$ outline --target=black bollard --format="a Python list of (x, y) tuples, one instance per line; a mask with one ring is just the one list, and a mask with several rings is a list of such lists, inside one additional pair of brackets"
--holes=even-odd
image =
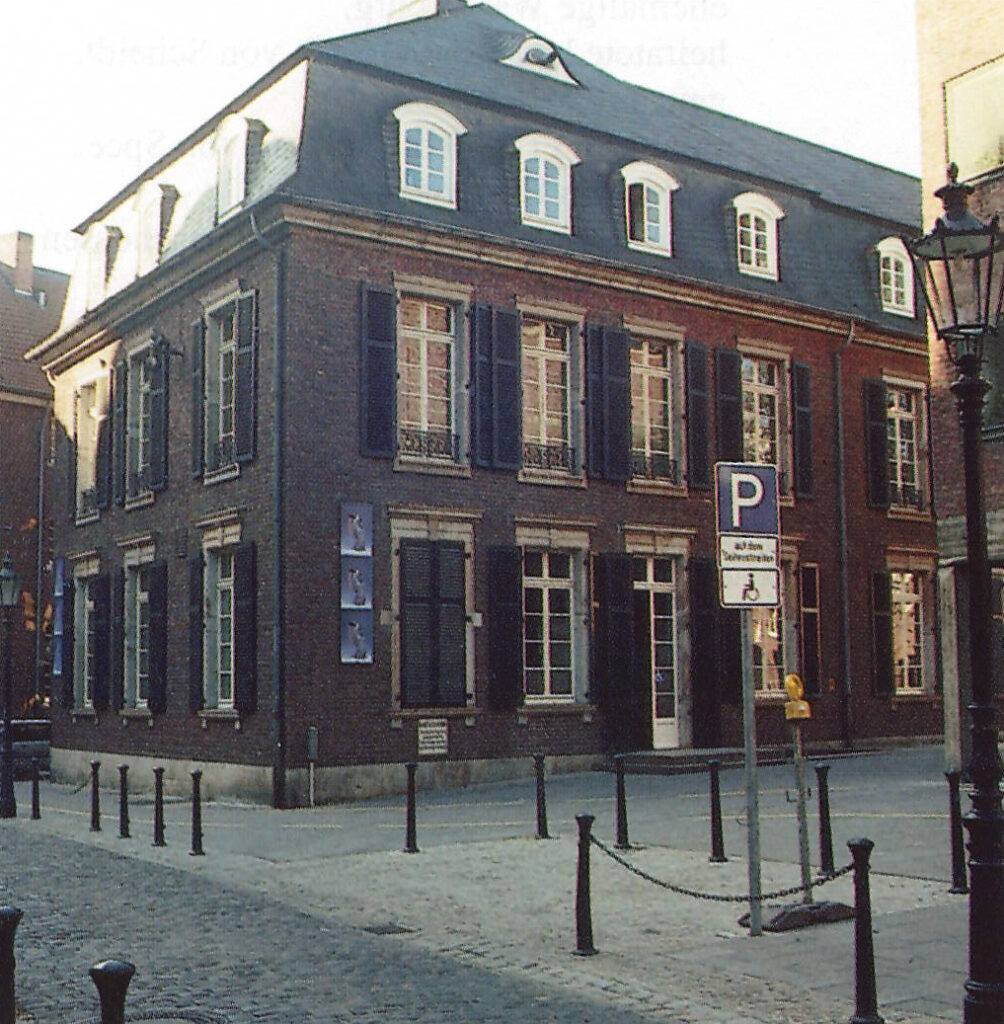
[(623, 850), (630, 849), (628, 830), (625, 781), (624, 754), (619, 754), (614, 757), (616, 772), (616, 848)]
[(130, 838), (130, 828), (128, 804), (128, 784), (127, 779), (128, 765), (122, 764), (118, 766), (120, 786), (119, 801), (119, 838)]
[(594, 948), (591, 916), (590, 871), (591, 828), (595, 817), (588, 814), (576, 815), (579, 833), (577, 879), (576, 894), (576, 946), (575, 955), (584, 956), (595, 955), (598, 951)]
[(101, 1009), (101, 1024), (124, 1024), (125, 1016), (124, 1009), (127, 989), (135, 971), (134, 965), (123, 961), (113, 960), (105, 960), (91, 967), (89, 972), (98, 990)]
[(0, 1024), (15, 1024), (15, 967), (14, 944), (15, 933), (23, 915), (22, 909), (4, 905), (0, 910)]
[(724, 850), (724, 841), (721, 808), (720, 781), (719, 772), (720, 764), (718, 760), (710, 760), (709, 765), (710, 788), (711, 828), (711, 854), (709, 860), (713, 863), (723, 863), (727, 861)]
[(822, 874), (834, 874), (834, 864), (828, 788), (828, 777), (829, 765), (817, 764), (813, 766), (817, 776), (820, 864)]
[(100, 815), (99, 778), (100, 761), (96, 760), (90, 761), (91, 773), (91, 818), (90, 831), (96, 832), (101, 830)]
[(164, 797), (163, 785), (164, 767), (155, 767), (153, 771), (155, 778), (154, 823), (154, 837), (152, 845), (161, 847), (166, 846), (164, 823), (164, 807), (163, 803)]
[(536, 787), (536, 795), (537, 839), (549, 839), (547, 820), (544, 768), (545, 754), (536, 752), (533, 756), (535, 769)]
[(960, 771), (945, 772), (949, 786), (952, 877), (952, 885), (949, 892), (953, 894), (965, 894), (969, 892), (965, 861), (964, 842), (960, 801)]
[(197, 769), (191, 772), (192, 782), (192, 834), (190, 856), (204, 856), (201, 808), (201, 785), (202, 771)]
[(32, 766), (31, 813), (32, 820), (40, 820), (40, 800), (39, 787), (40, 771), (38, 759), (32, 759)]
[(416, 834), (416, 779), (417, 763), (410, 762), (405, 765), (407, 772), (407, 800), (406, 823), (406, 844), (403, 852), (410, 853), (418, 853)]
[(884, 1019), (878, 1015), (870, 897), (869, 870), (869, 859), (874, 843), (867, 838), (848, 841), (854, 864), (855, 914), (855, 1013), (848, 1024), (884, 1024)]

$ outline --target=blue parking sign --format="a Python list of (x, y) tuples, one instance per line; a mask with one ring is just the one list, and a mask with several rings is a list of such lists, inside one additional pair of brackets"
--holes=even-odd
[(715, 464), (717, 527), (719, 535), (732, 533), (762, 536), (780, 536), (780, 527), (776, 465), (720, 462)]

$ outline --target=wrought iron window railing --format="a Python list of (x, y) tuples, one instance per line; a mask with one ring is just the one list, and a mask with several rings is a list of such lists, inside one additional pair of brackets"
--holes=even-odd
[(459, 448), (459, 436), (447, 431), (425, 431), (401, 428), (398, 437), (399, 454), (443, 461), (457, 461)]
[(236, 464), (236, 455), (234, 439), (228, 436), (211, 443), (207, 452), (207, 471), (212, 473)]
[(539, 469), (561, 471), (571, 473), (574, 469), (574, 450), (571, 446), (564, 444), (553, 445), (524, 442), (523, 447), (522, 460), (524, 468)]
[(130, 472), (128, 483), (128, 495), (131, 497), (143, 494), (151, 490), (149, 467), (145, 467), (144, 469)]
[(632, 450), (632, 476), (638, 478), (678, 483), (678, 466), (676, 460), (663, 453), (649, 453), (639, 450)]
[(97, 514), (98, 510), (97, 493), (96, 488), (92, 487), (83, 490), (78, 493), (76, 514), (78, 518), (82, 518)]
[(890, 483), (889, 492), (889, 498), (891, 506), (924, 510), (923, 496), (916, 485)]

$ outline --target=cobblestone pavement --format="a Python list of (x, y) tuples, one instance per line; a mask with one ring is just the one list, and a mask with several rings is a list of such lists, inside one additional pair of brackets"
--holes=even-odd
[[(753, 939), (735, 923), (744, 906), (693, 900), (657, 889), (593, 849), (593, 925), (599, 956), (574, 957), (575, 824), (564, 810), (552, 817), (553, 841), (535, 841), (525, 810), (528, 784), (446, 795), (419, 818), (420, 855), (401, 853), (400, 802), (291, 812), (210, 804), (205, 807), (206, 857), (189, 857), (185, 804), (168, 806), (168, 847), (150, 846), (151, 807), (141, 799), (133, 803), (133, 839), (119, 839), (110, 794), (105, 794), (104, 832), (87, 831), (87, 793), (44, 785), (42, 821), (27, 819), (27, 790), (18, 787), (21, 817), (0, 826), (0, 899), (26, 911), (16, 942), (18, 997), (24, 1022), (66, 1024), (97, 1020), (97, 999), (86, 969), (109, 955), (136, 962), (126, 1017), (164, 1024), (250, 1024), (254, 1022), (424, 1024), (444, 1022), (527, 1024), (651, 1024), (843, 1024), (853, 1013), (853, 926), (849, 922)], [(948, 894), (945, 879), (882, 873), (871, 876), (880, 1011), (887, 1021), (926, 1024), (959, 1019), (966, 971), (967, 899)], [(709, 865), (706, 852), (653, 844), (630, 852), (631, 861), (657, 877), (706, 892), (743, 893), (747, 866), (732, 848), (728, 864)], [(797, 865), (774, 859), (763, 863), (764, 890), (798, 883)], [(582, 777), (549, 783), (560, 809), (562, 785), (601, 796), (608, 779)], [(850, 877), (819, 890), (817, 898), (853, 902)], [(889, 819), (886, 847), (915, 823), (899, 811)], [(915, 807), (928, 836), (934, 804)], [(680, 813), (687, 797), (680, 794), (662, 814)], [(437, 823), (453, 838), (438, 843)], [(847, 859), (838, 839), (837, 864)]]

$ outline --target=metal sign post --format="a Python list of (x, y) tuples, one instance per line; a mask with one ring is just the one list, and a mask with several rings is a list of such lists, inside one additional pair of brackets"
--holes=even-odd
[(723, 608), (739, 608), (741, 621), (742, 675), (749, 884), (750, 892), (750, 936), (756, 936), (762, 933), (761, 864), (754, 688), (750, 623), (752, 607), (777, 607), (780, 597), (780, 528), (776, 466), (742, 463), (716, 463), (717, 558), (720, 584), (720, 603)]

